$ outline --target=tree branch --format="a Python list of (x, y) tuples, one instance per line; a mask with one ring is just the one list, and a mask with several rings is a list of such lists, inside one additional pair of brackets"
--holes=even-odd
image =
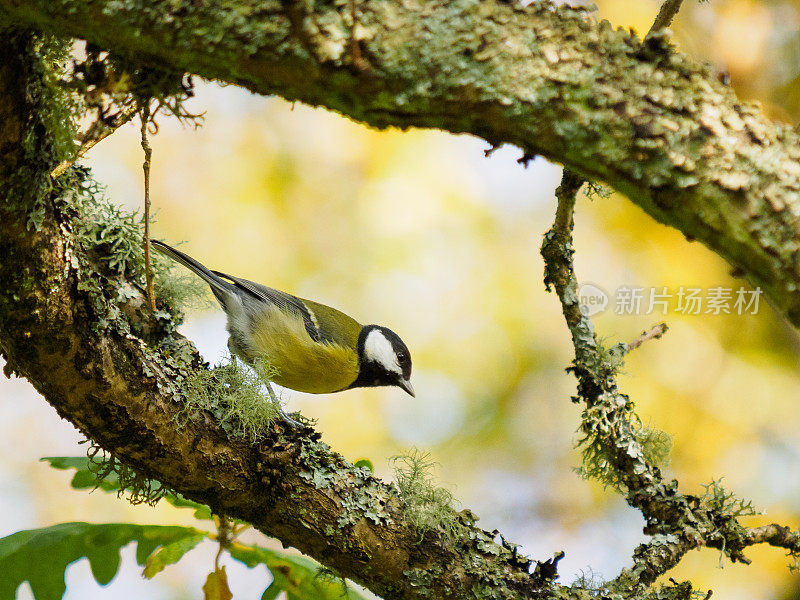
[[(475, 526), (469, 511), (460, 514), (454, 540), (430, 530), (423, 538), (406, 520), (396, 489), (351, 466), (307, 429), (298, 437), (276, 430), (258, 447), (233, 439), (207, 414), (190, 414), (184, 427), (174, 425), (181, 410), (181, 384), (200, 360), (185, 340), (171, 332), (148, 344), (132, 328), (154, 320), (142, 311), (128, 318), (108, 291), (91, 286), (102, 265), (78, 269), (72, 261), (79, 216), (63, 194), (66, 174), (53, 183), (48, 173), (66, 157), (58, 143), (64, 115), (53, 113), (52, 94), (41, 75), (48, 69), (31, 34), (5, 30), (9, 23), (83, 38), (119, 54), (337, 110), (374, 126), (422, 126), (475, 134), (494, 144), (515, 143), (527, 157), (541, 153), (576, 170), (560, 187), (557, 221), (544, 246), (548, 280), (557, 290), (575, 345), (579, 395), (586, 404), (582, 430), (599, 475), (605, 473), (645, 517), (652, 540), (635, 551), (635, 568), (619, 581), (647, 586), (696, 545), (723, 546), (733, 560), (745, 561), (742, 548), (762, 540), (784, 547), (794, 543), (791, 531), (745, 530), (725, 507), (715, 509), (701, 498), (680, 494), (645, 454), (630, 400), (616, 388), (612, 364), (597, 344), (590, 321), (580, 314), (571, 262), (571, 211), (582, 176), (603, 179), (660, 220), (703, 242), (748, 275), (796, 325), (800, 323), (800, 202), (800, 140), (789, 128), (770, 124), (755, 107), (741, 105), (710, 73), (669, 48), (660, 34), (643, 45), (623, 31), (590, 22), (583, 11), (536, 2), (525, 8), (503, 2), (370, 0), (359, 5), (357, 38), (361, 67), (353, 66), (353, 25), (348, 3), (273, 1), (240, 4), (165, 0), (144, 1), (0, 0), (0, 191), (0, 349), (11, 371), (27, 377), (64, 418), (137, 470), (224, 514), (239, 518), (318, 559), (387, 598), (466, 597), (484, 589), (505, 598), (539, 598), (573, 591), (553, 585), (554, 563), (529, 573), (530, 564)], [(167, 355), (154, 348), (166, 342), (184, 351)]]
[[(743, 514), (752, 514), (749, 505), (738, 501), (715, 482), (708, 486), (709, 493), (702, 497), (681, 494), (676, 480), (665, 482), (645, 442), (647, 432), (634, 412), (632, 400), (617, 387), (616, 371), (621, 365), (620, 359), (633, 345), (620, 344), (609, 350), (603, 349), (597, 340), (592, 323), (580, 310), (577, 279), (574, 272), (572, 243), (573, 213), (577, 195), (584, 181), (566, 169), (561, 184), (556, 191), (558, 203), (553, 227), (545, 234), (541, 251), (545, 261), (545, 286), (554, 288), (572, 337), (575, 359), (571, 368), (578, 380), (578, 400), (585, 405), (580, 430), (584, 436), (580, 443), (584, 457), (584, 472), (614, 486), (624, 494), (629, 505), (641, 511), (646, 523), (644, 532), (652, 537), (634, 551), (634, 566), (608, 585), (634, 595), (676, 565), (686, 553), (699, 546), (719, 547), (733, 562), (749, 563), (742, 550), (750, 545), (765, 542), (797, 552), (800, 547), (800, 533), (778, 525), (752, 529), (743, 528), (737, 518)], [(640, 342), (661, 336), (667, 328), (663, 323), (636, 339)], [(691, 590), (685, 591), (687, 599)]]
[(655, 339), (659, 339), (668, 331), (668, 327), (666, 323), (662, 322), (654, 326), (650, 329), (637, 336), (633, 341), (627, 344), (626, 353), (636, 349), (646, 342)]
[[(174, 332), (176, 323), (166, 329), (147, 308), (139, 279), (112, 272), (97, 241), (88, 256), (80, 253), (81, 228), (94, 217), (74, 201), (88, 182), (72, 169), (53, 182), (49, 173), (61, 159), (54, 144), (62, 132), (67, 141), (62, 152), (71, 151), (72, 132), (59, 131), (66, 124), (56, 111), (65, 102), (58, 87), (47, 86), (47, 43), (27, 32), (0, 30), (0, 194), (0, 353), (6, 361), (5, 373), (26, 377), (55, 409), (92, 440), (139, 473), (212, 508), (214, 513), (244, 520), (288, 546), (295, 547), (387, 599), (404, 598), (465, 598), (482, 589), (504, 598), (547, 598), (556, 569), (530, 572), (535, 564), (475, 525), (476, 518), (468, 511), (453, 514), (451, 536), (435, 529), (421, 531), (406, 518), (404, 502), (396, 488), (355, 467), (331, 450), (311, 428), (285, 431), (276, 426), (258, 445), (230, 436), (209, 413), (187, 410), (181, 394), (186, 380), (202, 364), (192, 344)], [(120, 300), (119, 286), (126, 286), (125, 301)]]
[(121, 110), (112, 118), (110, 123), (106, 123), (99, 119), (82, 137), (79, 145), (75, 152), (75, 156), (69, 159), (62, 160), (55, 169), (51, 170), (51, 177), (55, 179), (59, 177), (73, 164), (80, 159), (92, 148), (107, 137), (116, 131), (118, 128), (127, 123), (137, 114), (139, 107), (135, 104)]
[(746, 529), (746, 540), (748, 545), (752, 545), (760, 543), (767, 543), (770, 545), (783, 548), (796, 555), (800, 555), (800, 531), (792, 531), (790, 528), (776, 524), (771, 524), (754, 528)]
[(663, 35), (652, 35), (644, 45), (628, 32), (592, 22), (583, 10), (536, 1), (526, 7), (500, 1), (428, 0), (401, 3), (390, 0), (359, 2), (358, 45), (362, 68), (354, 68), (351, 49), (352, 17), (347, 3), (284, 1), (233, 4), (167, 0), (96, 1), (76, 3), (71, 0), (0, 0), (0, 18), (64, 35), (83, 38), (115, 52), (169, 68), (236, 83), (254, 91), (324, 106), (376, 127), (431, 127), (483, 137), (491, 144), (512, 143), (528, 155), (541, 154), (590, 179), (605, 181), (659, 220), (706, 244), (767, 294), (778, 309), (795, 325), (800, 324), (800, 139), (789, 127), (770, 123), (757, 107), (741, 103), (710, 71), (671, 49)]

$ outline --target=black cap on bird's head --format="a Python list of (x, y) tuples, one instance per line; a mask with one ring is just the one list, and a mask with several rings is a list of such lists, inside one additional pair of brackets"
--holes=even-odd
[(400, 337), (388, 328), (376, 325), (367, 325), (362, 328), (358, 340), (359, 376), (350, 387), (398, 386), (414, 397), (415, 393), (410, 381), (412, 363), (409, 350)]

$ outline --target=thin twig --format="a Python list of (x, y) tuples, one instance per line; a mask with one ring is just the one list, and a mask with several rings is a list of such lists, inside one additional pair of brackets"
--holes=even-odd
[(51, 171), (51, 178), (55, 179), (62, 175), (66, 170), (78, 160), (82, 158), (88, 151), (101, 141), (115, 132), (118, 128), (127, 123), (138, 113), (138, 105), (134, 104), (121, 110), (114, 118), (110, 124), (105, 124), (96, 128), (93, 126), (83, 137), (74, 158), (63, 161)]
[(541, 251), (545, 261), (545, 285), (549, 288), (552, 284), (561, 302), (564, 316), (573, 335), (573, 340), (577, 353), (587, 345), (595, 346), (594, 335), (590, 321), (584, 318), (581, 312), (577, 293), (570, 293), (571, 289), (577, 290), (577, 281), (574, 274), (571, 257), (573, 252), (572, 247), (573, 212), (577, 194), (584, 183), (583, 179), (565, 170), (561, 184), (555, 192), (558, 202), (554, 224), (545, 236)]
[[(577, 291), (578, 283), (574, 270), (572, 241), (573, 215), (576, 197), (585, 180), (565, 169), (561, 184), (555, 192), (558, 202), (553, 226), (545, 235), (541, 250), (545, 263), (545, 285), (554, 288), (562, 307), (562, 311), (572, 336), (576, 359), (570, 369), (578, 378), (578, 396), (586, 406), (585, 415), (593, 415), (581, 422), (585, 450), (593, 448), (605, 454), (604, 461), (616, 475), (622, 492), (630, 505), (640, 510), (646, 519), (658, 520), (666, 530), (680, 531), (686, 502), (680, 494), (665, 493), (660, 470), (647, 459), (630, 423), (636, 420), (629, 398), (619, 390), (614, 375), (614, 369), (602, 356), (591, 320), (581, 313)], [(678, 562), (694, 545), (681, 542), (656, 548), (644, 544), (634, 553), (634, 560), (639, 570), (636, 579), (639, 584), (649, 585)], [(619, 580), (627, 580), (630, 574), (623, 571)], [(600, 426), (598, 422), (613, 423), (613, 427)]]
[(144, 180), (144, 251), (146, 291), (150, 307), (154, 313), (156, 310), (153, 280), (153, 271), (151, 262), (150, 243), (150, 197), (149, 193), (150, 177), (150, 170), (152, 151), (147, 138), (147, 127), (150, 116), (150, 99), (148, 98), (141, 107), (140, 117), (141, 121), (141, 144), (145, 156), (143, 164)]
[(788, 550), (795, 555), (800, 554), (800, 531), (792, 530), (788, 527), (772, 523), (768, 525), (746, 529), (746, 544), (749, 545), (761, 543), (766, 543), (775, 547), (780, 547)]
[(668, 27), (679, 10), (684, 0), (665, 0), (660, 9), (655, 20), (646, 37), (650, 36), (654, 33)]
[[(733, 562), (750, 563), (742, 550), (759, 542), (788, 549), (793, 554), (800, 554), (800, 532), (778, 525), (744, 529), (733, 512), (705, 503), (695, 507), (691, 498), (680, 493), (672, 484), (665, 486), (659, 469), (646, 456), (631, 424), (637, 421), (628, 397), (619, 390), (612, 365), (602, 356), (591, 321), (581, 313), (577, 292), (578, 283), (574, 270), (572, 241), (573, 213), (577, 194), (583, 182), (581, 178), (565, 170), (561, 185), (556, 191), (558, 203), (553, 226), (545, 235), (541, 250), (545, 263), (545, 284), (555, 290), (572, 337), (576, 357), (570, 369), (578, 378), (578, 397), (586, 407), (580, 429), (584, 436), (583, 445), (594, 444), (619, 479), (621, 490), (630, 505), (640, 510), (649, 523), (658, 523), (659, 531), (673, 535), (676, 541), (652, 540), (640, 545), (634, 552), (635, 570), (625, 569), (614, 582), (627, 585), (634, 581), (639, 585), (650, 585), (660, 576), (676, 565), (687, 552), (699, 546), (715, 547), (724, 551)], [(668, 328), (662, 323), (645, 332), (628, 346), (629, 350), (662, 335)], [(689, 526), (696, 532), (688, 538), (681, 533)]]
[(645, 331), (627, 345), (627, 353), (637, 348), (647, 341), (654, 339), (660, 339), (668, 330), (667, 323), (663, 322), (654, 326), (649, 330)]

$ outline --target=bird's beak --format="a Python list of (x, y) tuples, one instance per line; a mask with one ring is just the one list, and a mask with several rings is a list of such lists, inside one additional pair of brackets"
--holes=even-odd
[(415, 398), (415, 392), (413, 387), (409, 380), (403, 379), (405, 378), (400, 378), (397, 385), (406, 391), (410, 395)]

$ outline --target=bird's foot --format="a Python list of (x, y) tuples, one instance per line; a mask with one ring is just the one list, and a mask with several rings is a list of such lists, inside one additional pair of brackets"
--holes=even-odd
[[(293, 418), (288, 413), (284, 411), (282, 407), (276, 406), (278, 415), (283, 422), (291, 428), (296, 429), (303, 427), (303, 423)], [(299, 413), (292, 413), (299, 418), (300, 417)]]
[(298, 429), (309, 425), (313, 426), (316, 421), (305, 418), (298, 412), (292, 413), (293, 416), (286, 412), (285, 412), (279, 399), (272, 388), (270, 383), (266, 381), (266, 387), (272, 402), (275, 407), (278, 416), (285, 424), (294, 429)]

